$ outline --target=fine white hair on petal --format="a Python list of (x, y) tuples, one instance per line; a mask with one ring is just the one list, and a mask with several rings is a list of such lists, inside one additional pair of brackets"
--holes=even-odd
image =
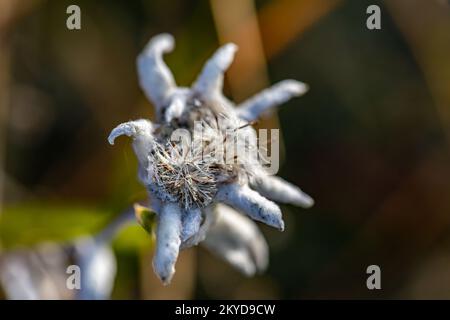
[(158, 216), (161, 211), (162, 206), (163, 204), (161, 200), (152, 193), (150, 192), (148, 193), (149, 199), (149, 206)]
[(155, 143), (153, 133), (153, 125), (149, 120), (143, 119), (132, 121), (120, 124), (112, 130), (108, 138), (109, 143), (114, 146), (115, 139), (120, 136), (125, 135), (132, 138), (133, 140), (132, 146), (140, 164), (144, 168), (148, 168), (148, 156), (152, 149)]
[(166, 123), (169, 123), (174, 119), (178, 118), (182, 115), (186, 108), (186, 104), (187, 96), (189, 93), (188, 89), (183, 88), (181, 89), (177, 89), (172, 96), (172, 97), (171, 101), (169, 105), (165, 110), (164, 115), (164, 119)]
[(309, 208), (314, 205), (314, 200), (310, 196), (305, 193), (297, 186), (292, 184), (277, 176), (272, 176), (266, 175), (264, 176), (258, 176), (251, 179), (250, 182), (251, 187), (257, 191), (263, 196), (271, 200), (282, 203), (288, 203), (305, 208)]
[(284, 229), (284, 222), (282, 218), (282, 214), (280, 208), (273, 202), (260, 195), (260, 194), (252, 190), (246, 185), (240, 185), (236, 183), (232, 183), (221, 186), (217, 194), (217, 198), (227, 204), (239, 211), (243, 212), (253, 219), (259, 221), (276, 228), (282, 232)]
[(182, 222), (181, 223), (182, 215), (182, 211), (180, 207), (173, 203), (168, 203), (162, 205), (159, 215), (158, 224), (156, 234), (156, 251), (153, 260), (153, 267), (155, 272), (162, 282), (165, 285), (169, 284), (175, 271), (175, 266), (178, 256), (181, 242)]
[(195, 209), (185, 210), (185, 211), (183, 215), (182, 222), (183, 227), (182, 230), (181, 241), (184, 242), (199, 232), (200, 227), (202, 220), (202, 214), (200, 209), (198, 208), (193, 208)]
[(217, 50), (212, 57), (208, 60), (203, 68), (201, 73), (193, 85), (193, 90), (207, 99), (221, 94), (223, 83), (224, 73), (229, 67), (233, 61), (234, 55), (237, 50), (237, 46), (232, 43), (228, 43)]
[(210, 229), (206, 238), (203, 243), (209, 250), (229, 263), (244, 274), (252, 277), (255, 273), (264, 271), (267, 267), (268, 263), (268, 246), (264, 237), (255, 223), (246, 217), (229, 207), (224, 205), (219, 204), (216, 209), (217, 215), (217, 220)]
[(211, 227), (215, 222), (217, 217), (217, 213), (214, 209), (215, 205), (210, 205), (202, 210), (204, 214), (203, 220), (197, 233), (196, 233), (191, 237), (185, 240), (181, 245), (181, 249), (188, 248), (197, 245), (201, 242), (204, 241)]
[(276, 84), (269, 88), (262, 91), (249, 99), (238, 105), (237, 110), (238, 116), (242, 119), (248, 121), (254, 121), (265, 111), (284, 103), (293, 97), (303, 95), (308, 90), (308, 86), (301, 82), (294, 80), (285, 80)]
[(172, 35), (163, 33), (156, 36), (151, 39), (137, 59), (137, 66), (139, 78), (139, 84), (146, 95), (153, 103), (158, 111), (166, 104), (168, 99), (176, 88), (176, 83), (170, 70), (164, 62), (162, 57), (163, 53), (171, 52), (174, 47), (174, 39)]

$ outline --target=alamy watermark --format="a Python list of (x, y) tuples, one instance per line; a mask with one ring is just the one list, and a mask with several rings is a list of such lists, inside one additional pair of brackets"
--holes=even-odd
[(81, 268), (77, 265), (69, 265), (66, 270), (66, 273), (70, 275), (66, 278), (66, 285), (67, 289), (72, 290), (80, 290), (81, 288)]
[(268, 174), (273, 175), (278, 172), (280, 163), (279, 159), (280, 141), (279, 129), (259, 129), (257, 131), (247, 127), (251, 124), (245, 124), (239, 127), (234, 127), (224, 130), (214, 129), (205, 125), (203, 121), (196, 121), (194, 124), (194, 129), (192, 133), (186, 129), (178, 128), (171, 133), (170, 139), (170, 143), (163, 152), (171, 153), (171, 158), (178, 159), (181, 163), (184, 159), (201, 158), (203, 162), (207, 162), (222, 165), (235, 165), (237, 164), (249, 167), (262, 166)]
[(72, 30), (80, 30), (81, 28), (81, 10), (79, 6), (77, 5), (71, 5), (67, 7), (66, 12), (66, 13), (70, 15), (67, 17), (66, 24), (67, 29)]
[(366, 25), (367, 29), (372, 30), (380, 30), (381, 28), (381, 10), (379, 6), (377, 5), (371, 5), (367, 7), (366, 12), (366, 13), (371, 15), (366, 19)]
[(367, 279), (366, 281), (366, 285), (369, 290), (373, 290), (375, 289), (380, 290), (381, 288), (381, 268), (377, 265), (371, 265), (367, 267), (366, 272), (366, 273), (370, 275)]

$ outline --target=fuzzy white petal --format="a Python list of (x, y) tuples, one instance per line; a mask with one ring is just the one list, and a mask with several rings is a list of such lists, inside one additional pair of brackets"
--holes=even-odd
[(227, 204), (239, 211), (243, 212), (253, 219), (259, 221), (263, 222), (282, 231), (284, 230), (284, 222), (282, 218), (282, 214), (280, 209), (276, 204), (260, 195), (256, 192), (252, 190), (246, 185), (240, 185), (236, 183), (224, 185), (218, 191), (217, 198)]
[(271, 200), (282, 203), (287, 203), (299, 206), (305, 208), (309, 208), (314, 205), (314, 200), (308, 195), (301, 190), (301, 189), (279, 177), (266, 175), (267, 176), (259, 176), (251, 180), (251, 187), (257, 191), (263, 196)]
[(201, 210), (198, 208), (195, 209), (191, 209), (184, 212), (182, 222), (183, 226), (181, 239), (183, 243), (184, 242), (193, 236), (198, 233), (202, 221), (202, 217)]
[(201, 242), (204, 241), (211, 227), (215, 223), (217, 216), (216, 211), (212, 207), (214, 206), (209, 206), (203, 209), (203, 214), (204, 218), (202, 222), (198, 231), (194, 235), (182, 242), (181, 247), (182, 249), (191, 247), (197, 245)]
[(186, 108), (186, 101), (189, 94), (189, 91), (185, 88), (178, 88), (174, 93), (171, 98), (170, 103), (164, 112), (164, 119), (166, 123), (170, 123), (173, 119), (179, 118), (182, 115)]
[(267, 268), (268, 262), (268, 246), (264, 237), (255, 223), (246, 217), (229, 207), (224, 205), (217, 205), (217, 221), (210, 229), (206, 238), (203, 244), (212, 252), (222, 258), (244, 274), (248, 276), (252, 276), (257, 272), (262, 272)]
[(193, 90), (207, 99), (221, 94), (223, 83), (224, 73), (229, 67), (233, 61), (234, 55), (237, 50), (237, 45), (230, 43), (219, 48), (214, 54), (206, 63), (201, 73), (193, 85)]
[(115, 139), (120, 136), (125, 135), (133, 139), (132, 145), (139, 162), (143, 168), (148, 168), (148, 156), (153, 148), (155, 141), (152, 133), (153, 129), (153, 125), (149, 120), (143, 119), (132, 121), (120, 124), (112, 130), (108, 138), (109, 143), (114, 146)]
[(161, 210), (159, 214), (159, 218), (156, 235), (156, 251), (153, 260), (153, 267), (156, 274), (160, 278), (164, 285), (169, 284), (175, 272), (175, 264), (177, 260), (181, 242), (182, 222), (181, 224), (182, 210), (175, 203), (162, 204)]
[(236, 110), (240, 118), (247, 121), (251, 121), (255, 120), (265, 111), (284, 103), (293, 97), (303, 95), (308, 90), (308, 86), (301, 82), (294, 80), (285, 80), (276, 84), (269, 88), (262, 91), (239, 105)]
[(174, 38), (169, 34), (161, 34), (152, 38), (137, 59), (137, 66), (139, 78), (139, 84), (146, 95), (153, 103), (158, 110), (166, 104), (168, 99), (176, 88), (176, 84), (171, 72), (163, 60), (162, 55), (173, 50), (174, 46)]

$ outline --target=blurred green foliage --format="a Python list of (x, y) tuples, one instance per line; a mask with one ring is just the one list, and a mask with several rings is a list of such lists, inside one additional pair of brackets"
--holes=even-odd
[(100, 229), (112, 216), (101, 209), (90, 208), (81, 206), (63, 204), (59, 205), (40, 203), (33, 203), (19, 204), (5, 208), (2, 213), (0, 221), (0, 240), (4, 248), (10, 249), (16, 247), (31, 246), (41, 242), (47, 241), (66, 242), (79, 236), (92, 234)]

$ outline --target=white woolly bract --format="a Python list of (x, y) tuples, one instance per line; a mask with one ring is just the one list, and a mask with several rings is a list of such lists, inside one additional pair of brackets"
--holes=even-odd
[(262, 234), (255, 223), (238, 212), (229, 207), (219, 204), (215, 210), (217, 215), (215, 223), (211, 227), (203, 244), (215, 254), (221, 257), (247, 276), (251, 276), (258, 272), (262, 272), (267, 268), (268, 260), (268, 246)]
[(259, 176), (253, 176), (250, 181), (250, 185), (263, 196), (271, 200), (282, 203), (290, 203), (301, 207), (308, 208), (314, 204), (314, 200), (308, 195), (301, 190), (301, 189), (279, 177), (266, 175), (261, 175)]
[(259, 221), (266, 223), (268, 225), (283, 231), (284, 229), (284, 223), (280, 208), (274, 203), (265, 198), (255, 191), (251, 190), (247, 185), (229, 184), (221, 188), (217, 196), (219, 200), (241, 212), (246, 214), (253, 219)]
[(238, 106), (237, 111), (240, 118), (248, 121), (252, 121), (256, 119), (265, 111), (271, 108), (273, 108), (289, 100), (293, 97), (303, 95), (308, 90), (308, 86), (301, 82), (294, 80), (285, 80), (276, 84), (270, 88), (264, 90), (253, 97), (245, 101)]
[(153, 259), (153, 267), (155, 272), (164, 284), (168, 284), (175, 272), (175, 264), (178, 257), (181, 240), (182, 225), (181, 220), (182, 210), (175, 204), (170, 203), (162, 206), (159, 216), (158, 225), (156, 236), (157, 242), (155, 255)]

